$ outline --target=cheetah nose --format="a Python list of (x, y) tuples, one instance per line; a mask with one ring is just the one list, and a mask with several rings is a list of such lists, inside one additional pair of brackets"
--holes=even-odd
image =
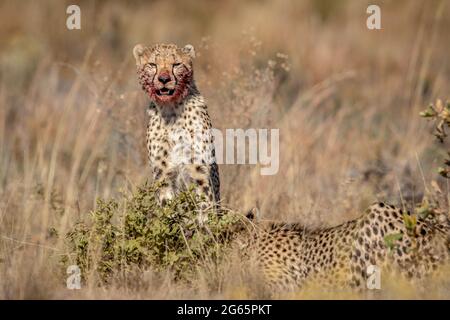
[(166, 84), (167, 83), (171, 80), (170, 75), (166, 74), (162, 74), (160, 75), (159, 75), (158, 79), (162, 84)]

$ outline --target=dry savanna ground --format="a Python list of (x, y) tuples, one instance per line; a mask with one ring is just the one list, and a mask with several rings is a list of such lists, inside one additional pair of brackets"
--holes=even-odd
[[(308, 226), (335, 225), (360, 215), (371, 202), (382, 200), (413, 207), (428, 193), (439, 188), (447, 199), (449, 183), (437, 174), (437, 168), (446, 156), (445, 148), (434, 140), (430, 124), (417, 115), (429, 102), (450, 97), (450, 37), (450, 1), (376, 1), (382, 9), (382, 30), (370, 31), (366, 27), (367, 0), (239, 1), (76, 1), (82, 11), (82, 29), (70, 31), (65, 27), (67, 1), (19, 1), (1, 0), (0, 9), (0, 299), (42, 298), (264, 298), (257, 276), (244, 272), (239, 260), (231, 259), (221, 267), (213, 286), (207, 283), (208, 274), (199, 273), (194, 286), (172, 281), (171, 275), (144, 271), (135, 285), (115, 283), (103, 287), (84, 282), (82, 290), (68, 291), (59, 261), (64, 252), (64, 235), (73, 223), (95, 208), (97, 198), (120, 197), (120, 192), (131, 192), (150, 177), (145, 148), (145, 109), (147, 98), (138, 86), (131, 51), (135, 43), (173, 42), (182, 45), (190, 43), (196, 47), (195, 75), (199, 89), (206, 98), (214, 126), (218, 128), (278, 128), (280, 132), (280, 167), (277, 175), (261, 176), (259, 167), (252, 165), (220, 165), (221, 191), (227, 206), (241, 211), (258, 204), (263, 218), (301, 222)], [(383, 291), (360, 296), (345, 293), (308, 290), (286, 296), (290, 298), (450, 298), (450, 284), (440, 279), (434, 279), (433, 291), (410, 290), (408, 286), (383, 276)]]

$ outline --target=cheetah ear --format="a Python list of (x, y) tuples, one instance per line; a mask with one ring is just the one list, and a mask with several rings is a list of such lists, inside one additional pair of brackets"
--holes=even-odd
[(193, 46), (189, 44), (185, 45), (181, 50), (184, 54), (186, 54), (192, 59), (196, 58), (195, 57), (195, 50)]
[(141, 64), (141, 58), (144, 54), (146, 50), (146, 48), (145, 46), (141, 44), (138, 44), (134, 46), (133, 51), (133, 55), (136, 61), (136, 64), (139, 65)]
[(258, 208), (256, 207), (254, 207), (250, 210), (249, 210), (245, 216), (246, 216), (246, 218), (255, 223), (260, 221), (260, 212)]

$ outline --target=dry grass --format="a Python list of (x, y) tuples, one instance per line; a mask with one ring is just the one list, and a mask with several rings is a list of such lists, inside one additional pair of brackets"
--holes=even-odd
[[(198, 86), (208, 102), (214, 125), (219, 128), (280, 128), (280, 172), (274, 176), (260, 176), (256, 166), (221, 165), (222, 195), (229, 207), (243, 210), (258, 203), (265, 218), (301, 221), (308, 225), (333, 225), (358, 216), (369, 203), (379, 199), (410, 205), (420, 201), (435, 179), (445, 194), (449, 194), (449, 184), (437, 176), (436, 168), (446, 154), (430, 135), (431, 127), (417, 114), (429, 103), (450, 94), (449, 43), (448, 38), (450, 5), (445, 1), (381, 1), (383, 31), (369, 31), (365, 26), (367, 1), (350, 0), (290, 1), (191, 1), (137, 1), (131, 4), (117, 1), (79, 1), (82, 12), (82, 31), (68, 31), (65, 27), (65, 9), (68, 4), (60, 1), (4, 1), (0, 4), (0, 298), (258, 298), (267, 296), (255, 275), (244, 272), (240, 260), (233, 258), (219, 268), (215, 287), (207, 286), (206, 275), (200, 275), (196, 286), (174, 283), (168, 275), (145, 272), (135, 286), (96, 287), (87, 283), (81, 291), (68, 291), (57, 262), (63, 253), (62, 237), (54, 237), (48, 230), (55, 227), (62, 234), (76, 221), (94, 208), (96, 198), (116, 196), (120, 190), (131, 191), (149, 176), (144, 144), (146, 98), (137, 83), (131, 49), (135, 43), (175, 42), (179, 44), (192, 43), (199, 53), (195, 68)], [(441, 285), (432, 293), (407, 296), (408, 290), (390, 290), (381, 297), (450, 297), (449, 287)], [(293, 298), (331, 297), (310, 292)], [(337, 294), (334, 298), (350, 297)]]

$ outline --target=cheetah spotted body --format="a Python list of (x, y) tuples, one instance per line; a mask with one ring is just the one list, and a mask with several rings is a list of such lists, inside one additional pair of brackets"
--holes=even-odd
[[(447, 217), (441, 222), (436, 218), (419, 219), (412, 230), (405, 227), (403, 211), (387, 204), (380, 203), (373, 205), (359, 218), (332, 228), (310, 231), (297, 224), (289, 224), (266, 222), (256, 223), (256, 232), (248, 243), (251, 252), (256, 252), (257, 261), (269, 285), (276, 288), (298, 288), (310, 281), (327, 285), (362, 289), (366, 288), (368, 276), (367, 271), (370, 265), (398, 271), (408, 279), (421, 279), (430, 274), (442, 264), (448, 262), (450, 246), (450, 223)], [(396, 240), (389, 244), (387, 240), (392, 234)]]
[[(247, 251), (256, 254), (258, 263), (268, 283), (275, 288), (298, 288), (310, 281), (319, 281), (326, 284), (365, 288), (368, 276), (367, 271), (371, 265), (383, 268), (394, 268), (408, 278), (422, 279), (449, 260), (450, 238), (450, 223), (447, 216), (440, 220), (435, 217), (419, 219), (412, 229), (406, 227), (402, 210), (380, 202), (371, 206), (363, 216), (335, 227), (318, 230), (309, 230), (297, 224), (257, 222), (255, 230), (249, 237), (246, 232), (243, 237)], [(193, 184), (197, 192), (206, 196), (207, 200), (214, 204), (220, 201), (220, 186), (218, 169), (215, 159), (213, 137), (211, 133), (211, 123), (205, 102), (195, 86), (192, 63), (195, 54), (191, 45), (180, 49), (174, 45), (156, 45), (152, 47), (137, 45), (133, 51), (141, 84), (151, 101), (148, 111), (147, 143), (148, 155), (152, 168), (154, 180), (162, 182), (159, 199), (162, 203), (172, 198), (179, 191)], [(191, 147), (191, 161), (180, 161), (184, 156), (185, 138)], [(387, 240), (391, 235), (396, 240), (389, 244)]]
[(179, 49), (176, 45), (159, 44), (152, 47), (145, 47), (141, 45), (136, 45), (133, 51), (136, 62), (140, 83), (143, 89), (149, 96), (151, 101), (148, 111), (149, 119), (146, 136), (148, 155), (152, 170), (154, 180), (161, 183), (158, 198), (162, 204), (174, 197), (177, 192), (184, 190), (191, 185), (195, 186), (196, 192), (205, 196), (208, 204), (216, 205), (220, 199), (220, 187), (218, 167), (215, 161), (214, 141), (211, 132), (212, 127), (206, 104), (196, 87), (193, 77), (193, 65), (192, 61), (195, 56), (194, 48), (189, 45)]

